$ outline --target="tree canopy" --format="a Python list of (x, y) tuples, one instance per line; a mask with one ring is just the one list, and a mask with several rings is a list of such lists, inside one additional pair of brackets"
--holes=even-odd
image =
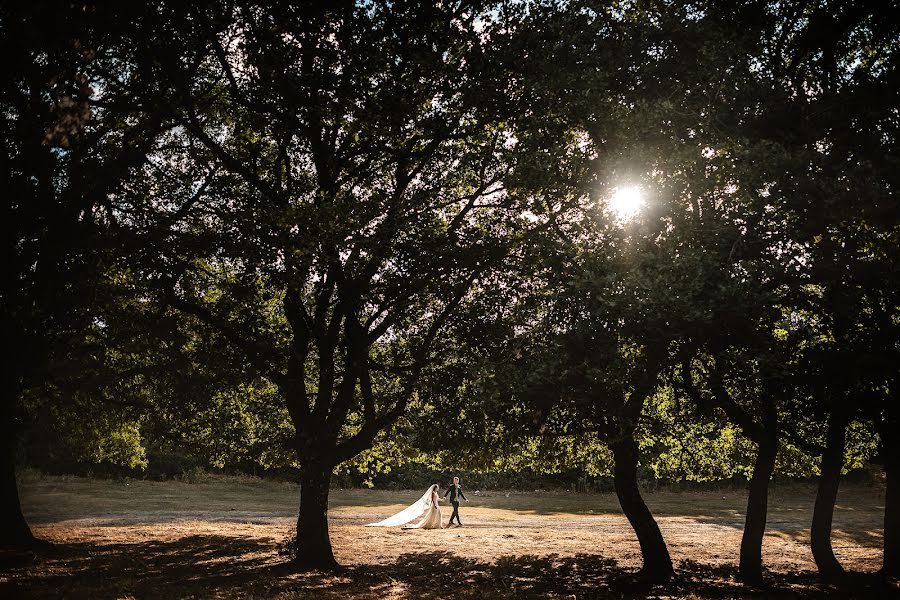
[(617, 496), (641, 543), (646, 575), (667, 578), (673, 570), (666, 543), (640, 493), (638, 475), (697, 481), (743, 476), (750, 482), (740, 573), (758, 582), (770, 479), (774, 476), (820, 476), (810, 545), (823, 576), (841, 574), (829, 537), (840, 474), (878, 456), (887, 473), (884, 573), (896, 575), (900, 561), (895, 440), (900, 313), (897, 270), (898, 24), (888, 3), (758, 1), (727, 8), (715, 2), (608, 2), (284, 3), (268, 7), (221, 0), (187, 5), (167, 1), (126, 7), (77, 3), (49, 17), (43, 4), (2, 7), (2, 46), (14, 65), (2, 93), (7, 191), (0, 326), (15, 356), (4, 364), (2, 499), (8, 542), (34, 542), (19, 508), (14, 472), (17, 434), (33, 460), (58, 461), (65, 455), (141, 468), (153, 457), (189, 450), (201, 465), (297, 468), (301, 489), (295, 551), (300, 566), (333, 566), (327, 519), (329, 485), (336, 469), (382, 470), (406, 460), (489, 469), (583, 470), (613, 476)]

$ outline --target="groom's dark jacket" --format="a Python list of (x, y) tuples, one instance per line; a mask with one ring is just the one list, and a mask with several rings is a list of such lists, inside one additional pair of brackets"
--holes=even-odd
[(462, 490), (462, 486), (458, 485), (452, 485), (452, 483), (443, 496), (446, 498), (449, 494), (449, 499), (451, 503), (459, 503), (459, 497), (462, 497), (462, 499), (467, 500)]

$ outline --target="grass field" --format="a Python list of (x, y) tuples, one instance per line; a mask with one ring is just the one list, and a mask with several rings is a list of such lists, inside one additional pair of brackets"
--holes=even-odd
[[(293, 530), (298, 492), (297, 485), (246, 478), (209, 478), (197, 483), (133, 481), (121, 482), (25, 474), (20, 484), (23, 509), (36, 534), (58, 545), (46, 557), (19, 557), (0, 572), (0, 598), (154, 598), (493, 598), (497, 597), (614, 598), (637, 596), (668, 598), (794, 597), (874, 597), (900, 591), (880, 586), (873, 577), (857, 576), (851, 585), (838, 588), (819, 585), (807, 543), (814, 491), (810, 486), (778, 485), (772, 490), (764, 560), (771, 571), (772, 586), (761, 590), (745, 587), (734, 579), (746, 496), (742, 491), (694, 492), (654, 492), (645, 498), (657, 517), (680, 573), (674, 582), (659, 587), (639, 582), (633, 573), (641, 565), (638, 544), (613, 495), (520, 491), (484, 493), (467, 490), (470, 502), (460, 507), (465, 528), (426, 531), (362, 527), (402, 508), (421, 495), (421, 491), (332, 490), (331, 499), (331, 534), (336, 556), (345, 569), (336, 573), (295, 573), (275, 547)], [(846, 567), (862, 573), (877, 571), (881, 561), (883, 490), (872, 486), (843, 486), (835, 513), (835, 552)]]

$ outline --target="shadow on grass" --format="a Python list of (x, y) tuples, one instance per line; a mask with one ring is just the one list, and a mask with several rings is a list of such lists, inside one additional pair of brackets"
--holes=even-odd
[[(352, 566), (335, 572), (299, 572), (275, 554), (273, 543), (268, 539), (199, 535), (171, 541), (151, 541), (129, 544), (74, 543), (58, 545), (53, 551), (26, 564), (8, 565), (0, 571), (0, 598), (99, 598), (122, 597), (151, 598), (224, 597), (301, 599), (310, 598), (344, 598), (381, 599), (387, 596), (442, 600), (450, 595), (455, 598), (629, 598), (634, 597), (751, 598), (877, 598), (900, 593), (900, 587), (887, 588), (873, 576), (858, 576), (842, 586), (824, 586), (811, 572), (769, 574), (771, 584), (764, 589), (747, 587), (737, 581), (734, 568), (715, 568), (689, 561), (681, 562), (676, 579), (663, 585), (643, 582), (633, 570), (620, 567), (615, 560), (598, 555), (558, 556), (504, 556), (491, 563), (472, 560), (447, 552), (408, 553), (389, 564)], [(366, 553), (365, 543), (360, 543), (359, 552)]]

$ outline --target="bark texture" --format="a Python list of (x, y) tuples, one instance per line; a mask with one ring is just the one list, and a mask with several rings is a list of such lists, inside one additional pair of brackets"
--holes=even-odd
[(745, 581), (759, 583), (763, 580), (762, 546), (767, 520), (767, 506), (769, 485), (775, 466), (778, 439), (771, 434), (759, 440), (758, 451), (750, 483), (745, 523), (740, 550), (739, 572)]
[(301, 467), (300, 503), (297, 524), (295, 564), (304, 569), (331, 569), (338, 566), (334, 557), (328, 528), (328, 500), (332, 469), (329, 465), (314, 464)]
[(622, 509), (638, 537), (643, 559), (642, 573), (650, 579), (665, 580), (673, 575), (673, 565), (665, 542), (658, 525), (643, 499), (639, 489), (637, 476), (638, 458), (638, 447), (633, 437), (626, 435), (610, 443), (615, 458), (614, 474), (614, 482), (616, 493)]
[(846, 419), (833, 413), (829, 418), (825, 449), (822, 457), (821, 470), (815, 503), (811, 528), (811, 549), (820, 575), (826, 579), (832, 579), (843, 574), (843, 568), (834, 555), (831, 538), (834, 508), (837, 497), (842, 466), (846, 431)]

